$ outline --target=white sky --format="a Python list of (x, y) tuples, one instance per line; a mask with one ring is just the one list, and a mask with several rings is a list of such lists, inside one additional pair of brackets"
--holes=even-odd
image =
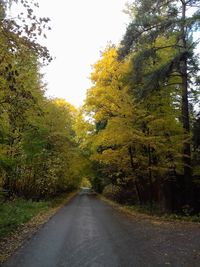
[(42, 72), (46, 73), (44, 80), (47, 84), (47, 95), (50, 96), (65, 98), (69, 102), (77, 107), (81, 105), (85, 96), (86, 90), (92, 86), (89, 80), (91, 69), (91, 65), (95, 63), (100, 57), (100, 53), (106, 46), (109, 41), (117, 44), (120, 40), (125, 32), (126, 26), (128, 23), (128, 16), (122, 12), (125, 6), (126, 0), (59, 0), (55, 1), (45, 0), (38, 0), (40, 7), (40, 16), (50, 17), (51, 21), (50, 25), (52, 29), (48, 34), (46, 45), (49, 49), (51, 54), (56, 59), (47, 67), (43, 68)]

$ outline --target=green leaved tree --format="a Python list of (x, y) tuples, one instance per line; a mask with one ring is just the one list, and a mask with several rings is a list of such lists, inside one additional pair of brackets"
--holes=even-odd
[[(175, 91), (180, 88), (180, 98), (181, 120), (184, 133), (184, 138), (182, 142), (182, 155), (184, 167), (184, 202), (191, 202), (192, 194), (192, 179), (190, 127), (189, 104), (189, 95), (190, 89), (194, 86), (195, 76), (198, 70), (198, 66), (194, 52), (194, 49), (197, 43), (192, 37), (194, 31), (198, 29), (200, 16), (199, 5), (199, 1), (188, 0), (172, 1), (138, 0), (128, 7), (128, 12), (131, 16), (132, 20), (128, 27), (123, 39), (121, 43), (121, 47), (119, 51), (119, 58), (123, 58), (131, 53), (135, 53), (133, 77), (134, 82), (140, 86), (142, 95), (149, 94), (154, 90), (166, 90), (171, 86), (173, 81)], [(157, 64), (160, 60), (160, 51), (167, 53), (169, 48), (174, 52), (161, 64)], [(167, 41), (163, 44), (159, 44), (158, 39), (163, 36)], [(148, 67), (146, 64), (151, 64), (155, 66), (154, 69)]]

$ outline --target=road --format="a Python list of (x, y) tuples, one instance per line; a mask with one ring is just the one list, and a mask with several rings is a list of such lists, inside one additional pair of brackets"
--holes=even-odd
[(62, 267), (66, 266), (73, 267), (144, 267), (170, 266), (179, 267), (200, 267), (200, 227), (197, 225), (188, 225), (177, 223), (161, 223), (138, 217), (131, 217), (121, 213), (92, 195), (86, 193), (86, 189), (74, 198), (45, 224), (30, 240), (25, 242), (23, 246), (7, 262), (2, 265), (4, 267)]

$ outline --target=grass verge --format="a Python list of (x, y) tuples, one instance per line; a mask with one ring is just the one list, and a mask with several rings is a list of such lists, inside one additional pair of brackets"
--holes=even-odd
[(31, 200), (27, 200), (20, 198), (14, 199), (16, 200), (6, 202), (1, 204), (0, 207), (0, 239), (2, 239), (3, 238), (16, 229), (17, 226), (25, 223), (29, 221), (39, 213), (43, 213), (48, 210), (52, 208), (55, 208), (64, 202), (64, 203), (68, 200), (66, 199), (72, 195), (68, 193), (67, 195), (65, 194), (59, 196), (47, 201), (42, 201), (36, 202)]
[(2, 263), (11, 255), (15, 252), (18, 247), (20, 247), (23, 242), (31, 237), (34, 233), (38, 231), (40, 227), (48, 221), (57, 211), (74, 197), (78, 191), (70, 193), (61, 195), (50, 200), (37, 202), (24, 200), (25, 199), (17, 199), (10, 202), (5, 203), (1, 204), (0, 209), (0, 263)]
[(14, 230), (15, 230), (18, 225), (25, 223), (28, 221), (37, 214), (46, 210), (49, 208), (50, 202), (41, 201), (39, 202), (34, 202), (30, 200), (18, 199), (14, 199), (16, 200), (11, 201), (1, 204), (0, 209), (0, 238), (4, 237)]

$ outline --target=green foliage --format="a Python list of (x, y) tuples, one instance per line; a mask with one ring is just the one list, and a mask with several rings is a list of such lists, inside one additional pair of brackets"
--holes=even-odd
[(7, 201), (1, 202), (0, 211), (0, 239), (4, 238), (5, 237), (14, 231), (16, 231), (16, 228), (22, 224), (26, 223), (39, 214), (43, 215), (43, 212), (45, 215), (45, 212), (55, 208), (59, 207), (61, 204), (66, 203), (67, 200), (73, 196), (74, 192), (70, 193), (61, 193), (57, 196), (52, 198), (52, 196), (46, 200), (44, 201), (39, 201), (29, 200), (21, 198), (17, 198), (10, 201)]
[(86, 187), (91, 188), (91, 184), (89, 178), (85, 177), (83, 177), (81, 183), (81, 187)]
[(1, 213), (0, 220), (0, 238), (2, 238), (6, 235), (17, 228), (15, 227), (17, 226), (24, 223), (28, 221), (37, 214), (42, 211), (47, 210), (49, 203), (47, 202), (34, 202), (30, 200), (29, 201), (22, 199), (16, 199), (18, 200), (14, 200), (11, 202), (6, 202), (0, 205), (0, 215)]
[[(46, 48), (41, 46), (37, 42), (37, 37), (43, 33), (43, 30), (48, 29), (48, 18), (37, 18), (34, 14), (32, 4), (27, 1), (3, 1), (0, 5), (1, 9), (0, 32), (1, 45), (0, 52), (1, 57), (0, 74), (0, 166), (0, 184), (7, 193), (9, 197), (13, 195), (23, 196), (37, 199), (49, 197), (79, 187), (82, 177), (87, 171), (88, 162), (78, 147), (76, 141), (74, 128), (77, 112), (73, 106), (61, 99), (54, 99), (50, 100), (45, 97), (45, 88), (41, 80), (41, 75), (39, 71), (41, 60), (48, 62), (51, 58)], [(13, 19), (7, 18), (7, 14), (8, 4), (18, 5), (23, 6), (23, 11), (18, 17), (17, 22)], [(27, 16), (27, 20), (23, 19)]]
[[(199, 117), (193, 111), (192, 105), (198, 102), (198, 78), (199, 63), (195, 55), (195, 43), (192, 38), (193, 32), (199, 28), (199, 10), (188, 16), (186, 8), (192, 8), (199, 1), (173, 1), (138, 0), (128, 5), (127, 11), (132, 18), (120, 46), (109, 45), (103, 52), (101, 59), (94, 64), (91, 79), (93, 86), (88, 90), (85, 103), (79, 111), (62, 99), (47, 99), (44, 93), (45, 89), (39, 71), (41, 59), (49, 61), (50, 57), (46, 48), (42, 47), (36, 42), (37, 36), (42, 34), (42, 28), (47, 29), (49, 19), (45, 18), (37, 19), (27, 1), (4, 1), (0, 3), (0, 36), (1, 42), (0, 89), (0, 184), (7, 193), (7, 197), (17, 195), (36, 199), (49, 198), (63, 192), (73, 190), (82, 184), (88, 184), (84, 177), (88, 177), (93, 189), (100, 193), (102, 192), (121, 202), (128, 203), (150, 204), (151, 209), (156, 205), (175, 211), (189, 206), (188, 210), (199, 212), (198, 197), (199, 193)], [(20, 14), (18, 21), (10, 20), (7, 16), (8, 2), (23, 5), (26, 13)], [(23, 18), (28, 11), (29, 23), (23, 22)], [(194, 183), (192, 183), (192, 169), (194, 173)], [(195, 204), (192, 198), (197, 200)]]

